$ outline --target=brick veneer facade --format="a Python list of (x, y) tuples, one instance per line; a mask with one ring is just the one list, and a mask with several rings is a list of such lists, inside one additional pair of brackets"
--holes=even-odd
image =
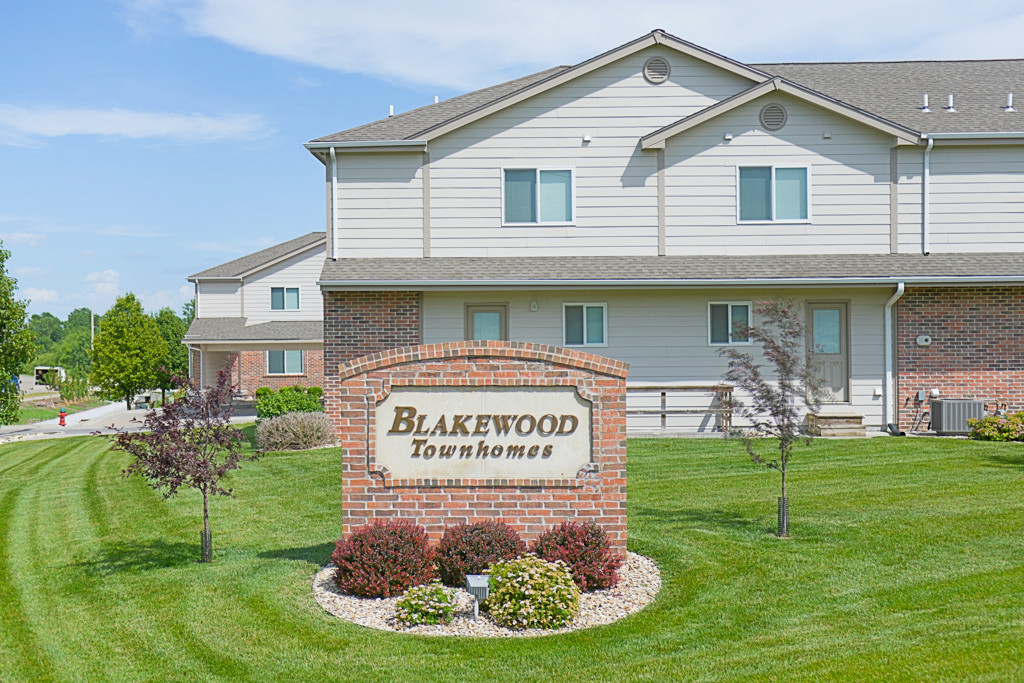
[[(558, 347), (514, 342), (454, 342), (396, 348), (355, 359), (339, 367), (338, 388), (326, 405), (342, 444), (343, 489), (342, 493), (343, 533), (379, 518), (405, 518), (425, 526), (432, 540), (439, 540), (446, 525), (502, 518), (530, 542), (545, 530), (565, 520), (594, 520), (606, 530), (617, 552), (626, 553), (626, 487), (625, 380), (629, 366), (618, 361)], [(434, 480), (422, 481), (394, 479), (375, 465), (373, 429), (376, 405), (396, 386), (534, 387), (543, 386), (570, 386), (592, 404), (592, 452), (590, 465), (569, 479)]]
[(303, 354), (304, 372), (300, 375), (267, 375), (266, 350), (250, 350), (239, 352), (239, 388), (242, 393), (253, 396), (257, 388), (264, 387), (279, 389), (284, 386), (293, 386), (298, 385), (306, 387), (313, 386), (324, 387), (324, 352), (319, 349), (304, 349)]
[[(909, 287), (897, 305), (897, 347), (898, 395), (901, 429), (924, 429), (927, 423), (923, 413), (929, 409), (928, 398), (922, 403), (917, 401), (916, 392), (938, 388), (941, 398), (975, 398), (1008, 403), (1009, 409), (1024, 410), (1024, 288), (1008, 286), (979, 286), (975, 287)], [(916, 341), (920, 335), (931, 336), (930, 346), (919, 346)]]

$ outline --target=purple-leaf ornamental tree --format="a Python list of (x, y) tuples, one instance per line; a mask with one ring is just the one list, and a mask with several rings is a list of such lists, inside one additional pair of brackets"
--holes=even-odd
[[(788, 502), (786, 486), (787, 467), (795, 444), (802, 441), (810, 443), (810, 436), (802, 428), (804, 412), (817, 413), (824, 397), (824, 381), (812, 372), (805, 337), (805, 327), (796, 302), (789, 300), (755, 301), (754, 312), (756, 324), (746, 329), (750, 340), (761, 348), (760, 358), (734, 347), (723, 349), (718, 353), (728, 359), (728, 368), (724, 376), (725, 381), (734, 385), (749, 397), (746, 402), (735, 398), (730, 402), (734, 414), (744, 418), (748, 425), (743, 433), (746, 449), (754, 463), (779, 471), (782, 479), (782, 495), (779, 501), (779, 537), (788, 537)], [(758, 452), (764, 441), (757, 437), (772, 437), (778, 441), (778, 455), (771, 456)]]
[(256, 459), (258, 454), (245, 451), (248, 441), (243, 432), (231, 426), (230, 419), (232, 414), (230, 372), (232, 357), (226, 367), (219, 372), (215, 386), (204, 388), (192, 386), (184, 378), (176, 378), (177, 386), (187, 389), (184, 397), (147, 414), (143, 424), (143, 431), (131, 432), (121, 429), (112, 435), (115, 449), (129, 453), (135, 460), (121, 473), (126, 477), (137, 474), (145, 478), (151, 487), (162, 492), (165, 499), (175, 495), (182, 486), (201, 491), (203, 498), (203, 530), (201, 540), (201, 562), (212, 562), (212, 540), (209, 521), (209, 498), (217, 495), (232, 496), (232, 489), (222, 486), (222, 478), (230, 471), (239, 468), (242, 462)]

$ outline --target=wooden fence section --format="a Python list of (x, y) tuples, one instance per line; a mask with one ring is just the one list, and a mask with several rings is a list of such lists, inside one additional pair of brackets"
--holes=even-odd
[[(627, 430), (636, 432), (668, 434), (674, 431), (721, 432), (723, 438), (727, 438), (732, 425), (731, 397), (734, 386), (725, 384), (688, 384), (627, 384)], [(673, 416), (704, 415), (705, 419), (695, 426), (682, 426)], [(707, 420), (714, 420), (710, 426)]]

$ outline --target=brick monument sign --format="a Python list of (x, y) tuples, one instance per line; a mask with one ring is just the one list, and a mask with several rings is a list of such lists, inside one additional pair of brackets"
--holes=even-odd
[(404, 518), (424, 526), (433, 542), (439, 540), (446, 525), (502, 519), (530, 541), (549, 528), (566, 520), (593, 520), (607, 532), (616, 552), (626, 554), (625, 363), (561, 347), (513, 342), (469, 341), (402, 347), (368, 355), (340, 364), (338, 388), (329, 390), (327, 408), (343, 447), (343, 534), (376, 519)]

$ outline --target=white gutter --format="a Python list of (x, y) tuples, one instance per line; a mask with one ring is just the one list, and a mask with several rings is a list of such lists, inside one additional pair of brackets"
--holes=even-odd
[(383, 140), (320, 142), (314, 142), (304, 143), (304, 148), (310, 149), (344, 148), (375, 147), (407, 146), (414, 147), (424, 147), (428, 144), (426, 140), (414, 140), (400, 139), (398, 140)]
[(922, 185), (922, 231), (921, 235), (922, 243), (922, 254), (927, 255), (930, 253), (930, 222), (929, 199), (930, 177), (930, 153), (934, 144), (934, 138), (928, 137), (927, 145), (924, 151), (923, 160)]
[(331, 249), (330, 258), (334, 259), (338, 258), (338, 250), (337, 246), (338, 242), (337, 227), (337, 209), (336, 205), (337, 199), (337, 160), (334, 146), (330, 146), (331, 172), (331, 187), (330, 210), (331, 236)]
[(941, 133), (933, 133), (926, 135), (930, 139), (935, 139), (939, 140), (948, 139), (952, 140), (961, 139), (965, 139), (969, 140), (976, 139), (1024, 139), (1024, 132), (1012, 132), (963, 132)]
[(884, 308), (884, 369), (885, 373), (882, 422), (885, 427), (894, 419), (898, 412), (898, 401), (895, 393), (894, 380), (894, 346), (895, 342), (892, 310), (894, 305), (903, 295), (905, 291), (905, 283), (901, 281), (896, 284), (896, 291), (886, 302)]
[(841, 287), (846, 286), (891, 286), (903, 282), (932, 285), (974, 283), (1024, 283), (1024, 274), (1007, 276), (874, 277), (826, 278), (768, 278), (746, 279), (633, 279), (585, 280), (554, 279), (544, 280), (366, 280), (318, 280), (317, 285), (328, 289), (335, 288), (346, 290), (369, 289), (381, 291), (406, 291), (412, 289), (457, 289), (474, 288), (535, 289), (539, 287), (598, 288), (632, 287), (647, 288), (686, 287), (721, 287), (804, 286), (808, 285)]

